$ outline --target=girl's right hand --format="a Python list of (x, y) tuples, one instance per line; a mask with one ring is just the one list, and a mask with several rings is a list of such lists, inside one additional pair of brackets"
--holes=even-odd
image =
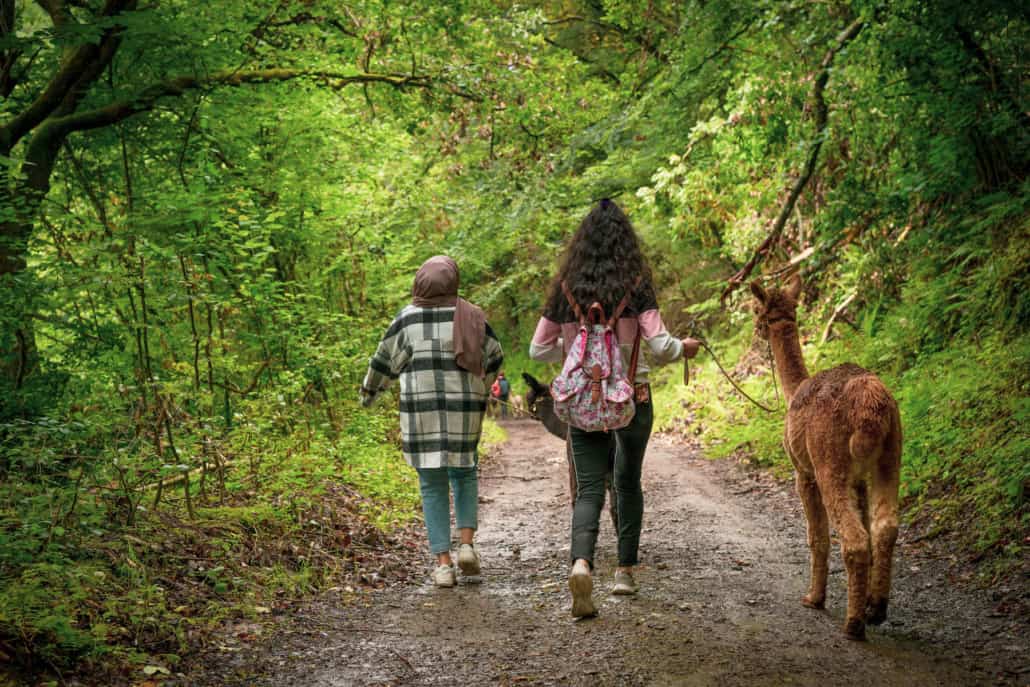
[(700, 349), (700, 342), (696, 339), (689, 337), (682, 339), (683, 349), (683, 357), (689, 359), (695, 357)]

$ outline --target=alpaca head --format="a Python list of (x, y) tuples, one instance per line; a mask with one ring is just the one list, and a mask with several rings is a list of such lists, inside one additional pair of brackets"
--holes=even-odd
[(531, 415), (535, 418), (539, 419), (538, 414), (536, 409), (537, 403), (541, 398), (550, 398), (550, 391), (548, 387), (540, 382), (530, 374), (523, 372), (522, 376), (527, 385), (528, 390), (525, 397), (526, 407)]
[(796, 322), (796, 309), (802, 286), (800, 278), (795, 274), (783, 289), (773, 287), (767, 290), (756, 281), (751, 282), (750, 288), (757, 301), (755, 312), (755, 331), (761, 339), (768, 340), (769, 334), (769, 326), (778, 322), (785, 321)]

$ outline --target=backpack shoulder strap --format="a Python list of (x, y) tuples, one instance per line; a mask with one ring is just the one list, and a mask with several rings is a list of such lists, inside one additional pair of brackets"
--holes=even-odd
[(622, 300), (619, 302), (607, 324), (609, 328), (613, 329), (622, 313), (628, 305), (632, 293), (639, 287), (642, 278), (638, 276), (632, 286), (628, 288)]
[(627, 379), (631, 385), (636, 385), (635, 381), (639, 358), (641, 335), (640, 327), (638, 321), (637, 328), (637, 332), (634, 341), (629, 368), (627, 375)]
[(579, 305), (575, 300), (564, 279), (561, 283), (561, 287), (564, 294), (570, 305), (577, 320), (581, 325), (585, 324), (585, 319)]
[[(634, 340), (627, 377), (630, 384), (635, 386), (636, 372), (638, 367), (640, 347), (642, 335), (638, 318), (636, 334)], [(623, 300), (620, 304), (612, 321), (612, 326), (616, 323), (619, 316), (627, 304), (631, 293), (637, 289), (642, 281), (642, 277), (638, 276), (633, 285), (632, 289), (624, 296)]]

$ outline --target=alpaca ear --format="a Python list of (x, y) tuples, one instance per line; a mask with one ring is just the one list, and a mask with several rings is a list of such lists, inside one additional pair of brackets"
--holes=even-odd
[(527, 372), (523, 372), (522, 375), (523, 379), (529, 387), (539, 394), (544, 387), (539, 381)]
[(764, 304), (767, 299), (767, 294), (764, 288), (760, 284), (757, 280), (750, 282), (750, 288), (752, 293), (760, 302)]
[(784, 292), (789, 297), (796, 302), (801, 294), (802, 286), (802, 282), (800, 277), (796, 272), (789, 281)]

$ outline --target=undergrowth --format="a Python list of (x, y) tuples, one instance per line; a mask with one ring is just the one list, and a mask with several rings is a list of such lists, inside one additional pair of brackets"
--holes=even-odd
[(204, 643), (227, 622), (261, 617), (281, 605), (334, 584), (377, 587), (412, 574), (410, 561), (419, 551), (407, 526), (418, 518), (418, 482), (389, 435), (397, 420), (390, 414), (352, 410), (344, 420), (346, 426), (335, 436), (298, 425), (292, 432), (248, 431), (245, 422), (221, 447), (228, 459), (223, 490), (210, 473), (202, 490), (195, 475), (191, 484), (192, 517), (187, 511), (182, 483), (166, 485), (158, 505), (154, 486), (142, 488), (132, 514), (116, 483), (101, 475), (37, 473), (36, 480), (6, 480), (0, 487), (0, 659), (31, 673), (42, 669), (55, 675), (79, 670), (114, 683), (174, 673), (185, 655)]
[[(80, 672), (114, 683), (174, 674), (185, 658), (229, 623), (259, 619), (304, 596), (335, 585), (345, 589), (377, 587), (412, 576), (423, 547), (410, 526), (420, 517), (417, 476), (398, 451), (396, 413), (369, 411), (342, 404), (341, 431), (315, 431), (300, 422), (288, 434), (242, 420), (220, 448), (227, 460), (223, 490), (213, 466), (202, 487), (195, 474), (190, 487), (193, 515), (188, 513), (182, 484), (168, 483), (155, 505), (156, 487), (140, 487), (131, 520), (117, 485), (97, 475), (55, 475), (39, 468), (36, 481), (5, 481), (0, 487), (0, 657), (28, 674)], [(508, 438), (504, 429), (488, 418), (484, 425), (480, 454), (485, 457)], [(258, 418), (268, 415), (259, 399), (252, 410)]]

